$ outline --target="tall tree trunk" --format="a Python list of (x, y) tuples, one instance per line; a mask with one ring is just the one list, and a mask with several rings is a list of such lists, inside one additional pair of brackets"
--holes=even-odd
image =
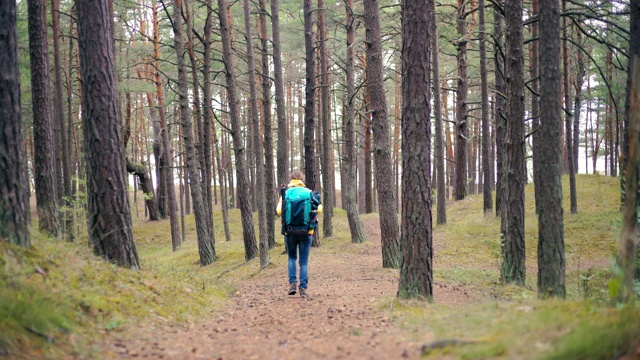
[(444, 152), (444, 143), (442, 111), (441, 89), (439, 69), (439, 58), (438, 41), (437, 18), (435, 8), (435, 0), (429, 0), (429, 4), (431, 15), (429, 20), (431, 41), (430, 46), (433, 80), (434, 94), (434, 102), (435, 132), (434, 136), (435, 142), (435, 152), (434, 156), (436, 164), (436, 179), (434, 179), (437, 185), (437, 225), (446, 224), (446, 194)]
[[(72, 180), (73, 175), (77, 176), (79, 174), (76, 170), (76, 164), (73, 160), (72, 147), (74, 143), (73, 132), (74, 128), (72, 112), (73, 94), (72, 84), (74, 64), (73, 63), (75, 58), (74, 53), (73, 39), (74, 35), (74, 24), (72, 23), (69, 27), (69, 43), (67, 71), (65, 85), (66, 83), (67, 119), (67, 143), (65, 144), (69, 158), (70, 180)], [(70, 199), (74, 199), (76, 192), (76, 187), (77, 181), (70, 181), (70, 195), (69, 194)], [(71, 221), (73, 221), (73, 214), (70, 214)]]
[(548, 2), (543, 0), (540, 5), (540, 94), (540, 137), (545, 140), (540, 143), (539, 172), (538, 179), (540, 183), (538, 214), (538, 231), (539, 235), (538, 246), (538, 296), (542, 298), (552, 296), (564, 298), (566, 293), (565, 284), (565, 268), (562, 197), (562, 185), (561, 181), (562, 169), (562, 132), (561, 117), (562, 105), (560, 99), (561, 90), (559, 61), (560, 53), (560, 18), (558, 1)]
[(316, 75), (313, 36), (313, 12), (311, 0), (304, 0), (304, 5), (303, 10), (304, 14), (306, 65), (305, 101), (304, 124), (304, 170), (307, 187), (316, 191), (315, 156), (314, 136), (315, 126), (315, 108), (316, 104), (315, 99), (315, 79)]
[[(168, 123), (165, 115), (164, 98), (164, 93), (160, 75), (160, 69), (159, 36), (158, 12), (157, 3), (153, 0), (153, 24), (154, 32), (153, 36), (154, 50), (154, 76), (156, 85), (157, 99), (157, 107), (160, 124), (160, 135), (162, 143), (161, 158), (162, 159), (158, 165), (160, 167), (161, 177), (158, 183), (162, 184), (165, 195), (164, 206), (170, 220), (170, 224), (172, 244), (172, 250), (175, 251), (181, 246), (180, 229), (178, 221), (178, 205), (175, 192), (173, 169), (173, 161)], [(162, 198), (158, 195), (158, 206), (162, 202)], [(159, 188), (156, 194), (159, 195)]]
[(223, 56), (226, 72), (226, 80), (229, 109), (229, 114), (231, 121), (231, 126), (236, 164), (236, 175), (238, 183), (238, 198), (240, 207), (243, 230), (243, 236), (245, 248), (245, 258), (247, 261), (252, 259), (258, 254), (251, 205), (251, 199), (247, 196), (250, 191), (247, 173), (247, 166), (245, 158), (245, 150), (242, 139), (242, 133), (239, 116), (239, 101), (237, 93), (235, 71), (232, 64), (234, 63), (232, 49), (229, 21), (226, 15), (228, 7), (227, 0), (218, 0), (218, 9), (223, 47)]
[(624, 287), (618, 296), (622, 300), (627, 300), (632, 296), (634, 279), (640, 279), (640, 267), (637, 266), (640, 253), (636, 231), (637, 227), (637, 210), (639, 202), (637, 185), (638, 173), (640, 166), (638, 141), (640, 140), (640, 15), (640, 3), (632, 2), (630, 9), (630, 39), (629, 46), (630, 50), (629, 69), (627, 76), (627, 86), (625, 106), (623, 134), (623, 178), (626, 178), (626, 191), (622, 193), (622, 200), (625, 205), (625, 211), (623, 220), (624, 228), (619, 258), (619, 262), (624, 274)]
[(0, 239), (26, 248), (30, 248), (29, 219), (29, 210), (27, 164), (22, 138), (20, 90), (20, 79), (18, 53), (16, 1), (1, 1), (0, 6), (0, 37), (0, 82), (0, 153), (4, 154), (0, 158)]
[(216, 255), (210, 230), (206, 204), (204, 202), (203, 191), (197, 166), (197, 156), (194, 144), (192, 124), (189, 105), (188, 90), (188, 83), (185, 64), (183, 56), (184, 50), (184, 34), (182, 18), (182, 0), (174, 0), (173, 17), (173, 25), (175, 48), (177, 56), (178, 74), (178, 88), (180, 112), (180, 119), (182, 123), (183, 138), (186, 158), (186, 173), (188, 173), (190, 184), (190, 190), (195, 218), (200, 264), (203, 266), (213, 263), (216, 259)]
[[(208, 177), (211, 170), (207, 166), (205, 145), (205, 128), (209, 127), (204, 125), (200, 98), (200, 87), (197, 73), (198, 73), (194, 48), (193, 29), (193, 23), (191, 17), (189, 5), (189, 0), (185, 0), (184, 14), (187, 27), (187, 50), (191, 64), (191, 71), (193, 87), (193, 96), (196, 124), (195, 137), (197, 141), (195, 145), (197, 152), (197, 166), (200, 170), (198, 174), (198, 178), (191, 182), (197, 181), (202, 190), (203, 201), (205, 208), (205, 215), (209, 232), (209, 237), (212, 243), (211, 247), (215, 248), (215, 237), (212, 206), (211, 183)], [(205, 102), (211, 102), (209, 97)], [(210, 160), (208, 165), (210, 166)]]
[(229, 135), (223, 135), (223, 137), (225, 146), (223, 151), (225, 160), (228, 187), (229, 207), (230, 209), (234, 209), (237, 205), (236, 196), (236, 186), (234, 180), (234, 169), (233, 165), (231, 161), (231, 151)]
[(501, 278), (503, 282), (524, 285), (526, 270), (525, 266), (524, 211), (524, 174), (525, 158), (524, 125), (524, 77), (523, 44), (523, 5), (522, 0), (510, 0), (505, 3), (506, 33), (506, 58), (510, 60), (506, 65), (507, 74), (506, 78), (507, 114), (505, 151), (506, 157), (504, 184), (505, 188), (505, 206), (502, 218), (504, 225), (504, 234), (502, 250), (503, 259), (501, 271)]
[[(585, 128), (584, 132), (585, 136), (584, 138), (585, 140), (584, 144), (585, 150), (585, 174), (588, 174), (589, 156), (588, 149), (589, 151), (589, 126), (592, 119), (591, 96), (590, 71), (590, 66), (589, 57), (587, 57), (586, 62), (586, 71), (587, 87), (585, 123)], [(626, 164), (623, 158), (623, 169)], [(593, 132), (590, 137), (593, 138)], [(624, 175), (620, 178), (624, 178)], [(588, 50), (590, 54), (590, 49)], [(626, 136), (623, 137), (626, 139)], [(623, 201), (621, 204), (624, 202), (624, 198)]]
[(496, 125), (496, 200), (496, 215), (501, 217), (504, 205), (505, 191), (503, 186), (504, 182), (504, 160), (505, 156), (504, 152), (506, 121), (504, 102), (505, 96), (504, 61), (503, 50), (504, 52), (503, 31), (503, 17), (500, 9), (496, 6), (494, 9), (494, 62), (495, 84), (495, 117), (494, 121)]
[(98, 2), (87, 0), (77, 0), (76, 4), (78, 17), (78, 40), (83, 89), (83, 123), (84, 127), (87, 180), (89, 242), (93, 248), (95, 254), (126, 268), (140, 269), (138, 257), (133, 237), (130, 207), (127, 191), (123, 151), (118, 110), (118, 98), (115, 59), (115, 40), (112, 1)]
[[(186, 241), (185, 213), (185, 197), (189, 197), (186, 195), (185, 178), (183, 175), (183, 170), (184, 168), (183, 163), (184, 153), (183, 149), (182, 142), (178, 142), (178, 170), (179, 192), (180, 214), (181, 236), (181, 241), (184, 242)], [(179, 129), (179, 135), (182, 133)]]
[(469, 136), (467, 118), (466, 120), (468, 83), (467, 74), (467, 47), (466, 6), (467, 2), (462, 0), (458, 0), (457, 19), (457, 31), (460, 39), (457, 41), (458, 55), (457, 53), (458, 69), (457, 87), (456, 98), (456, 141), (455, 148), (456, 152), (455, 175), (456, 182), (455, 187), (455, 200), (461, 200), (467, 196), (467, 188), (466, 184), (467, 180), (467, 143)]
[(231, 241), (229, 226), (228, 213), (229, 208), (228, 201), (229, 196), (228, 191), (227, 183), (225, 180), (226, 166), (222, 164), (223, 158), (220, 153), (220, 142), (218, 141), (217, 134), (214, 127), (213, 136), (214, 136), (213, 140), (216, 157), (218, 172), (218, 176), (221, 189), (220, 188), (221, 196), (221, 204), (225, 237), (226, 241)]
[[(160, 125), (160, 137), (161, 145), (159, 159), (156, 165), (159, 169), (160, 174), (156, 190), (158, 211), (163, 218), (170, 217), (170, 211), (169, 204), (170, 200), (169, 193), (169, 185), (166, 181), (169, 179), (167, 169), (172, 169), (168, 163), (171, 162), (170, 154), (165, 147), (165, 138), (167, 133), (166, 126), (167, 122), (165, 113), (164, 100), (164, 91), (160, 74), (161, 69), (160, 56), (160, 41), (158, 17), (158, 10), (157, 2), (154, 0), (152, 4), (153, 8), (153, 36), (154, 62), (153, 71), (157, 97), (157, 108)], [(174, 250), (181, 245), (179, 240), (176, 245), (172, 238), (172, 243)], [(171, 182), (173, 185), (173, 177), (170, 177)], [(175, 200), (175, 189), (174, 191), (174, 202)]]
[(479, 12), (479, 32), (480, 54), (481, 93), (482, 121), (482, 151), (483, 191), (483, 209), (485, 213), (492, 211), (493, 205), (492, 191), (490, 179), (491, 178), (490, 169), (490, 141), (489, 118), (489, 109), (488, 88), (486, 51), (485, 28), (485, 0), (479, 0), (478, 6)]
[(278, 184), (285, 184), (288, 182), (289, 168), (289, 158), (290, 156), (287, 145), (293, 139), (288, 137), (287, 130), (286, 110), (284, 100), (283, 78), (281, 52), (279, 12), (279, 0), (271, 0), (271, 22), (272, 26), (273, 58), (275, 95), (278, 131), (277, 160), (277, 180)]
[[(160, 166), (158, 166), (161, 158), (162, 147), (160, 127), (160, 122), (159, 122), (155, 106), (153, 93), (147, 93), (145, 94), (149, 111), (149, 116), (152, 126), (153, 135), (152, 150), (154, 157), (155, 170), (156, 180), (159, 185), (162, 181), (162, 174)], [(160, 209), (158, 205), (158, 195), (156, 194), (154, 198), (159, 217), (165, 218), (169, 215), (160, 213)], [(142, 79), (140, 72), (138, 72), (139, 79)]]
[[(534, 192), (536, 212), (539, 216), (539, 208), (542, 204), (539, 198), (541, 191), (544, 191), (540, 184), (539, 176), (542, 171), (540, 164), (540, 150), (539, 148), (541, 143), (540, 130), (540, 89), (539, 77), (540, 73), (539, 54), (539, 46), (538, 41), (530, 42), (530, 69), (531, 87), (534, 93), (531, 96), (532, 139), (532, 145), (533, 159), (532, 164), (533, 170)], [(531, 38), (539, 38), (539, 22), (531, 24), (532, 31)], [(533, 16), (539, 16), (539, 0), (533, 0), (532, 4), (533, 10)]]
[[(378, 0), (364, 0), (364, 18), (366, 31), (367, 73), (367, 87), (370, 93), (372, 116), (372, 126), (374, 141), (374, 151), (377, 191), (380, 203), (379, 209), (381, 233), (383, 268), (398, 268), (402, 261), (402, 253), (400, 247), (398, 220), (398, 213), (395, 199), (391, 153), (389, 122), (387, 112), (386, 97), (383, 79), (382, 50)], [(428, 55), (428, 44), (425, 44), (424, 54)], [(427, 160), (426, 172), (430, 171), (429, 160)], [(427, 82), (429, 76), (428, 71), (425, 75)], [(428, 9), (424, 9), (425, 14), (428, 15)], [(410, 101), (407, 96), (404, 101)], [(428, 56), (424, 61), (429, 62)], [(428, 86), (422, 89), (428, 89)]]
[(216, 193), (212, 186), (212, 177), (213, 168), (211, 142), (211, 131), (213, 119), (213, 110), (211, 104), (212, 99), (211, 84), (211, 49), (212, 39), (211, 41), (213, 16), (212, 0), (207, 0), (207, 14), (204, 31), (205, 35), (204, 42), (204, 67), (203, 71), (204, 83), (203, 93), (204, 113), (203, 131), (202, 144), (204, 158), (203, 185), (205, 192), (205, 201), (211, 214), (207, 216), (211, 232), (212, 240), (215, 244), (215, 231), (213, 221), (213, 206), (212, 195)]
[(429, 0), (406, 1), (402, 11), (402, 55), (403, 63), (402, 70), (403, 86), (402, 145), (403, 163), (402, 186), (403, 190), (402, 211), (402, 242), (403, 258), (400, 269), (398, 298), (423, 298), (433, 302), (433, 263), (430, 165), (431, 129), (429, 115), (430, 109), (429, 97), (424, 93), (429, 87), (430, 58), (429, 49)]
[[(573, 147), (573, 142), (572, 122), (571, 105), (569, 81), (569, 65), (567, 39), (567, 21), (566, 17), (563, 17), (563, 29), (562, 33), (563, 39), (562, 51), (563, 53), (563, 66), (564, 70), (563, 75), (564, 99), (565, 119), (566, 155), (567, 153), (566, 161), (568, 166), (570, 181), (570, 210), (572, 214), (577, 213), (577, 204), (576, 181), (575, 175), (576, 171)], [(566, 12), (566, 0), (562, 0), (562, 9), (563, 13)]]
[(364, 147), (365, 142), (364, 139), (364, 133), (366, 129), (363, 118), (359, 111), (356, 135), (357, 163), (357, 179), (358, 209), (360, 213), (366, 213), (366, 177)]
[[(395, 92), (394, 107), (394, 118), (393, 149), (394, 171), (396, 205), (399, 209), (400, 191), (401, 182), (400, 177), (400, 164), (401, 166), (400, 148), (401, 138), (400, 140), (401, 118), (401, 105), (402, 101), (401, 78), (401, 73), (396, 71), (394, 91)], [(399, 64), (401, 68), (401, 60), (398, 58)]]
[(322, 168), (323, 172), (322, 176), (323, 188), (323, 235), (326, 237), (331, 237), (333, 233), (333, 228), (332, 221), (334, 202), (333, 195), (334, 187), (332, 183), (331, 160), (331, 153), (333, 149), (331, 137), (330, 94), (330, 88), (329, 69), (327, 57), (328, 57), (326, 46), (327, 38), (324, 17), (326, 10), (323, 5), (323, 0), (318, 0), (318, 9), (319, 49), (321, 76), (322, 120), (322, 140), (323, 144), (322, 149)]
[[(615, 152), (614, 147), (613, 135), (614, 129), (614, 116), (613, 112), (614, 103), (614, 99), (611, 93), (609, 95), (607, 105), (606, 127), (607, 131), (605, 132), (606, 136), (605, 142), (606, 146), (605, 157), (605, 164), (607, 164), (607, 158), (608, 162), (609, 175), (613, 177), (617, 177), (615, 166), (616, 161), (614, 157)], [(606, 83), (611, 87), (613, 83), (613, 51), (608, 47), (606, 58), (606, 74), (607, 78)]]
[[(71, 177), (70, 162), (67, 132), (65, 128), (65, 121), (61, 66), (60, 41), (60, 35), (59, 20), (60, 16), (59, 7), (59, 0), (52, 0), (52, 23), (54, 54), (54, 75), (55, 79), (54, 96), (54, 115), (56, 126), (59, 130), (59, 143), (57, 147), (57, 151), (61, 160), (63, 188), (61, 193), (58, 194), (60, 198), (64, 197), (63, 201), (67, 209), (71, 209)], [(72, 214), (67, 210), (61, 212), (64, 224), (64, 234), (67, 241), (73, 241), (73, 221)]]
[(356, 180), (357, 156), (355, 142), (356, 129), (355, 128), (355, 71), (355, 59), (353, 46), (355, 35), (355, 22), (353, 14), (353, 0), (345, 0), (346, 16), (347, 44), (346, 89), (347, 103), (345, 115), (345, 134), (344, 157), (343, 166), (341, 175), (344, 179), (344, 196), (345, 202), (343, 205), (347, 213), (351, 236), (352, 243), (361, 243), (365, 241), (365, 235), (363, 229), (356, 202)]
[[(254, 144), (254, 139), (252, 135), (243, 136), (246, 146), (246, 157), (248, 174), (249, 188), (252, 189), (256, 188), (256, 175), (255, 177), (256, 167), (255, 150), (258, 146)], [(243, 104), (241, 118), (243, 122), (243, 127), (246, 126), (247, 134), (253, 134), (257, 131), (259, 133), (261, 129), (255, 129), (250, 113), (250, 96), (241, 96), (242, 99), (241, 104)], [(257, 195), (252, 192), (248, 194), (252, 207), (253, 212), (258, 212)]]
[[(276, 247), (275, 238), (275, 214), (277, 187), (274, 183), (275, 175), (275, 170), (273, 152), (273, 137), (271, 107), (271, 86), (269, 64), (267, 24), (266, 18), (267, 12), (265, 0), (260, 0), (260, 16), (261, 50), (262, 94), (263, 116), (264, 140), (265, 174), (266, 214), (268, 245), (270, 249)], [(286, 123), (284, 127), (286, 131)]]
[[(372, 164), (371, 153), (372, 155), (371, 144), (371, 134), (372, 130), (370, 113), (372, 112), (371, 107), (371, 99), (368, 76), (366, 76), (365, 79), (367, 85), (365, 89), (365, 97), (364, 101), (365, 105), (365, 112), (366, 116), (363, 117), (363, 147), (364, 169), (364, 189), (365, 211), (367, 213), (371, 213), (374, 211), (373, 200), (374, 197), (372, 184), (373, 184)], [(367, 61), (363, 61), (365, 72), (368, 67)]]
[(51, 116), (51, 97), (49, 68), (45, 0), (28, 0), (29, 45), (33, 107), (34, 138), (35, 146), (38, 150), (34, 155), (35, 170), (34, 174), (39, 230), (51, 236), (57, 236), (59, 231), (58, 200), (56, 181), (56, 156), (57, 150), (55, 145), (53, 120)]
[[(316, 109), (315, 88), (315, 79), (316, 75), (313, 36), (313, 19), (312, 0), (304, 0), (303, 10), (304, 14), (305, 42), (306, 81), (305, 86), (304, 126), (304, 169), (306, 185), (309, 189), (316, 190), (318, 185), (317, 182), (315, 151), (315, 113)], [(317, 236), (313, 237), (313, 246), (318, 247), (320, 243)]]
[[(443, 122), (445, 134), (445, 145), (446, 159), (448, 162), (446, 167), (447, 189), (447, 199), (453, 199), (454, 195), (453, 194), (454, 174), (453, 167), (451, 163), (455, 162), (453, 146), (454, 139), (452, 138), (453, 134), (449, 125), (449, 114), (447, 105), (448, 101), (447, 90), (442, 90), (442, 99), (443, 113), (444, 117)], [(446, 82), (441, 82), (440, 87), (444, 88)]]
[(251, 20), (250, 15), (249, 0), (244, 0), (245, 40), (246, 40), (250, 95), (250, 117), (253, 127), (254, 155), (256, 167), (256, 177), (255, 196), (257, 204), (259, 232), (260, 269), (264, 269), (268, 266), (269, 262), (266, 209), (266, 203), (264, 168), (263, 148), (261, 139), (260, 124), (258, 112), (256, 79), (255, 72), (255, 65), (253, 47), (253, 40), (251, 30)]
[[(297, 89), (298, 107), (298, 122), (297, 120), (298, 128), (298, 157), (300, 160), (300, 169), (304, 170), (305, 166), (304, 143), (304, 129), (306, 125), (304, 120), (305, 112), (305, 106), (303, 105), (305, 100), (302, 94), (303, 88), (301, 84)], [(295, 128), (295, 126), (292, 127)], [(293, 148), (292, 151), (293, 154)]]
[[(577, 175), (579, 172), (579, 166), (578, 162), (579, 158), (579, 148), (580, 144), (579, 139), (580, 131), (579, 131), (581, 111), (581, 107), (582, 87), (584, 83), (585, 71), (586, 73), (582, 49), (576, 48), (577, 56), (577, 72), (575, 80), (575, 90), (574, 107), (573, 130), (573, 156), (575, 172)], [(582, 33), (579, 29), (576, 31), (577, 35), (576, 42), (582, 46), (583, 46)]]
[[(564, 100), (560, 103), (564, 110), (564, 117), (565, 127), (563, 135), (564, 145), (562, 148), (563, 154), (563, 174), (569, 175), (570, 173), (569, 161), (571, 160), (571, 154), (566, 150), (570, 150), (571, 145), (568, 140), (571, 135), (570, 128), (571, 124), (570, 116), (571, 118), (569, 103), (570, 105), (569, 74), (569, 63), (567, 41), (567, 18), (563, 16), (562, 21), (562, 65), (563, 69), (562, 76), (562, 81), (561, 96)], [(561, 0), (562, 7), (562, 11), (566, 12), (566, 0)]]
[[(618, 295), (618, 300), (626, 302), (635, 298), (634, 285), (638, 270), (637, 265), (639, 256), (638, 249), (637, 220), (638, 188), (638, 169), (640, 165), (640, 52), (632, 47), (639, 44), (638, 39), (631, 35), (632, 50), (631, 54), (633, 58), (630, 62), (631, 82), (627, 91), (630, 104), (627, 110), (627, 118), (628, 146), (626, 174), (625, 205), (623, 219), (623, 230), (618, 261), (623, 273), (623, 285)], [(640, 9), (637, 3), (632, 5), (631, 16), (632, 30), (639, 31)]]

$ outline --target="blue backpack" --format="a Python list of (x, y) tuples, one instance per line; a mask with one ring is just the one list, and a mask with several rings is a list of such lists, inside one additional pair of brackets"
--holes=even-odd
[(283, 224), (282, 234), (290, 236), (304, 236), (317, 227), (317, 219), (316, 221), (317, 210), (320, 203), (320, 194), (312, 191), (304, 187), (294, 187), (290, 188), (281, 188), (281, 195), (283, 199), (283, 203), (282, 226)]

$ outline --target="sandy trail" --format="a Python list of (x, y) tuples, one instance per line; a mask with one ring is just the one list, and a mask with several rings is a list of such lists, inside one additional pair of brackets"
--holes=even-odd
[[(110, 358), (215, 359), (418, 359), (422, 345), (432, 340), (429, 334), (420, 336), (402, 329), (389, 318), (388, 307), (397, 290), (398, 270), (381, 269), (380, 237), (369, 237), (366, 245), (343, 244), (345, 251), (337, 254), (321, 248), (312, 249), (310, 260), (309, 299), (303, 299), (298, 295), (288, 296), (286, 266), (271, 267), (236, 285), (238, 290), (232, 298), (228, 307), (211, 315), (203, 316), (202, 321), (191, 326), (163, 323), (139, 324), (108, 342), (105, 355)], [(438, 303), (453, 306), (477, 301), (475, 293), (435, 283), (434, 290)]]

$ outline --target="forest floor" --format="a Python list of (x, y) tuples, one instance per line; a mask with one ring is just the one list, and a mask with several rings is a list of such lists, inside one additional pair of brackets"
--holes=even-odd
[[(277, 265), (239, 282), (229, 305), (225, 310), (202, 315), (201, 322), (184, 325), (166, 323), (138, 324), (126, 333), (109, 340), (107, 356), (117, 358), (211, 359), (379, 359), (419, 358), (423, 344), (435, 341), (431, 332), (420, 338), (396, 325), (388, 308), (398, 288), (398, 270), (382, 269), (379, 227), (376, 218), (368, 217), (364, 225), (367, 233), (367, 243), (352, 248), (351, 244), (313, 248), (310, 257), (309, 297), (305, 299), (297, 295), (287, 296), (288, 287), (285, 255), (270, 253), (283, 259), (275, 259)], [(453, 308), (483, 301), (487, 299), (480, 290), (465, 286), (451, 286), (437, 281), (434, 287), (434, 296), (439, 303)], [(443, 241), (442, 235), (434, 239), (435, 248)], [(320, 240), (327, 244), (331, 243), (331, 238)]]
[[(142, 201), (134, 201), (134, 236), (142, 270), (137, 271), (121, 268), (94, 256), (82, 234), (87, 234), (82, 222), (77, 222), (77, 241), (72, 243), (50, 238), (32, 230), (32, 249), (25, 249), (0, 242), (0, 359), (405, 359), (626, 359), (640, 359), (640, 355), (622, 357), (640, 349), (640, 307), (638, 303), (624, 306), (615, 302), (619, 280), (614, 262), (621, 225), (617, 179), (596, 175), (578, 176), (578, 214), (564, 213), (567, 300), (537, 299), (537, 221), (533, 201), (533, 185), (527, 185), (525, 200), (526, 281), (524, 286), (503, 285), (499, 283), (501, 261), (500, 220), (493, 214), (482, 214), (482, 195), (469, 195), (465, 200), (447, 203), (447, 224), (433, 227), (433, 258), (434, 302), (396, 299), (399, 270), (382, 268), (378, 214), (361, 214), (367, 241), (361, 244), (351, 243), (346, 213), (337, 207), (333, 218), (334, 236), (321, 239), (321, 247), (312, 248), (309, 264), (309, 299), (288, 295), (287, 259), (280, 235), (275, 239), (279, 244), (270, 251), (270, 265), (261, 271), (258, 259), (245, 260), (239, 209), (232, 209), (229, 216), (230, 241), (225, 241), (220, 210), (214, 211), (217, 261), (200, 267), (193, 215), (185, 218), (186, 239), (179, 251), (171, 251), (169, 220), (151, 222), (145, 219)], [(568, 195), (568, 178), (563, 179), (563, 193)], [(564, 208), (569, 208), (567, 195)]]

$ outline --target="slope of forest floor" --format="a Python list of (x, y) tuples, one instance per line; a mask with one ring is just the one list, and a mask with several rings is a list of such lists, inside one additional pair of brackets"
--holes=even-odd
[(93, 257), (81, 239), (71, 244), (34, 235), (34, 249), (26, 250), (2, 244), (0, 257), (0, 357), (21, 358), (306, 359), (376, 359), (405, 358), (466, 359), (535, 359), (602, 358), (617, 359), (638, 350), (640, 309), (636, 306), (617, 307), (611, 302), (617, 281), (613, 264), (621, 222), (617, 179), (598, 176), (578, 176), (578, 214), (564, 213), (567, 272), (567, 300), (536, 300), (537, 223), (533, 209), (533, 186), (527, 186), (526, 240), (527, 280), (525, 288), (498, 284), (500, 259), (499, 222), (493, 215), (482, 216), (482, 195), (473, 195), (462, 201), (448, 203), (448, 225), (434, 227), (434, 303), (396, 300), (398, 270), (382, 269), (378, 214), (362, 215), (368, 240), (363, 244), (350, 243), (345, 212), (335, 209), (334, 236), (321, 239), (322, 247), (311, 249), (309, 299), (287, 295), (286, 259), (281, 243), (270, 252), (271, 265), (260, 272), (258, 259), (245, 263), (238, 210), (231, 211), (232, 242), (224, 241), (219, 210), (215, 213), (217, 262), (208, 267), (199, 267), (193, 219), (187, 216), (187, 240), (179, 251), (172, 253), (167, 222), (153, 223), (134, 217), (134, 232), (143, 270), (135, 272), (113, 266)]

